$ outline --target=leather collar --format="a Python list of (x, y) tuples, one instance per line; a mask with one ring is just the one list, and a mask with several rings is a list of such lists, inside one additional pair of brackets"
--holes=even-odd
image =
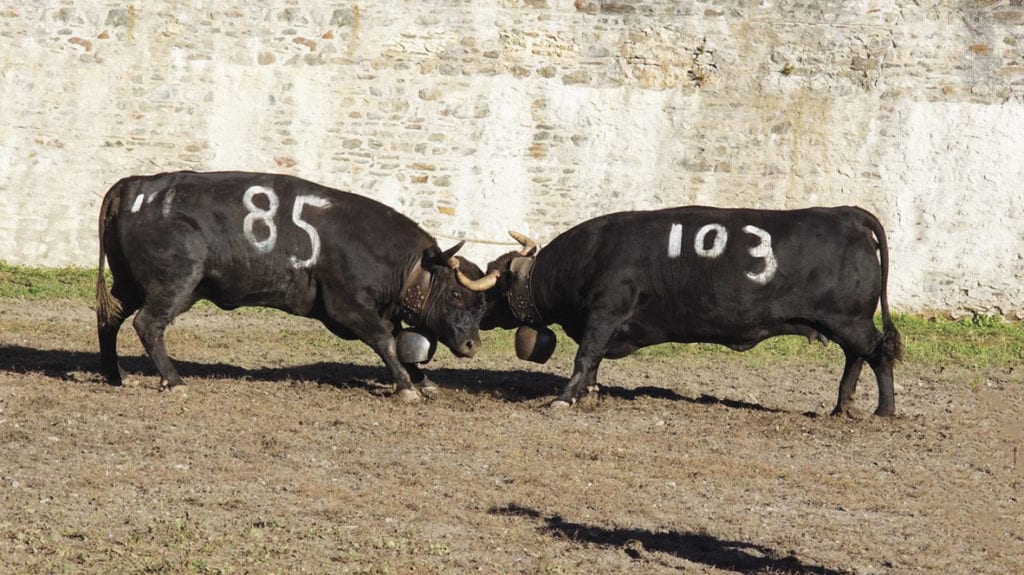
[(515, 257), (510, 264), (510, 270), (514, 275), (515, 279), (507, 295), (509, 305), (516, 318), (520, 323), (531, 326), (544, 325), (543, 320), (536, 306), (532, 291), (532, 273), (535, 261), (535, 257)]
[(405, 283), (406, 289), (401, 301), (401, 307), (403, 319), (412, 326), (416, 326), (423, 311), (429, 293), (431, 280), (431, 273), (418, 264), (417, 264), (407, 278)]

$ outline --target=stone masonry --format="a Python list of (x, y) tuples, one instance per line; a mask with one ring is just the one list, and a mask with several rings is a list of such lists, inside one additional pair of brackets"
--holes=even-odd
[(233, 2), (155, 0), (143, 2), (27, 0), (0, 6), (0, 260), (45, 266), (96, 265), (96, 215), (103, 192), (122, 176), (182, 169), (281, 171), (376, 198), (417, 220), (446, 247), (459, 237), (470, 240), (467, 254), (480, 263), (508, 249), (506, 229), (517, 229), (545, 242), (578, 221), (608, 212), (692, 204), (780, 208), (856, 203), (875, 212), (888, 228), (892, 261), (889, 298), (896, 310), (940, 314), (999, 313), (1015, 319), (1024, 316), (1024, 7), (1019, 0), (763, 0), (759, 2), (731, 0), (438, 0), (331, 3), (296, 0)]

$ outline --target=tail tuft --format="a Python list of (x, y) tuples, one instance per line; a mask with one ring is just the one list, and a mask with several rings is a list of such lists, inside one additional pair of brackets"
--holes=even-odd
[[(112, 295), (111, 291), (107, 288), (104, 280), (100, 279), (97, 283), (96, 294), (96, 311), (98, 322), (103, 325), (108, 325), (117, 321), (121, 316), (123, 309), (121, 302)], [(101, 267), (99, 272), (101, 279), (104, 273)]]
[(903, 347), (901, 334), (891, 322), (884, 326), (884, 332), (881, 341), (879, 345), (879, 349), (883, 357), (887, 358), (891, 361), (896, 361), (902, 359), (903, 355)]
[(900, 334), (892, 320), (891, 313), (889, 308), (887, 290), (889, 270), (889, 258), (887, 240), (885, 230), (880, 221), (872, 214), (865, 210), (861, 210), (866, 227), (872, 232), (876, 240), (881, 270), (880, 303), (883, 332), (881, 340), (875, 350), (883, 357), (893, 361), (901, 359), (903, 354), (903, 347)]
[(98, 273), (96, 288), (96, 309), (98, 324), (103, 325), (108, 325), (120, 319), (123, 311), (122, 303), (117, 299), (107, 287), (105, 276), (105, 265), (106, 261), (105, 244), (109, 225), (115, 217), (119, 204), (120, 189), (124, 183), (124, 179), (113, 186), (104, 197), (99, 214), (99, 250)]

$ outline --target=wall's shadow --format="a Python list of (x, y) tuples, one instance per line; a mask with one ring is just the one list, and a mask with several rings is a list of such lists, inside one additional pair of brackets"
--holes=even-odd
[(528, 518), (540, 522), (539, 529), (553, 536), (591, 544), (620, 548), (635, 559), (640, 558), (641, 550), (636, 549), (639, 542), (643, 552), (660, 552), (688, 561), (719, 569), (741, 573), (782, 573), (828, 575), (850, 575), (849, 571), (839, 571), (819, 565), (808, 564), (795, 557), (764, 546), (748, 542), (721, 539), (705, 533), (665, 532), (656, 532), (640, 529), (618, 528), (614, 529), (568, 521), (557, 515), (545, 516), (532, 508), (511, 504), (505, 507), (490, 509), (491, 514)]

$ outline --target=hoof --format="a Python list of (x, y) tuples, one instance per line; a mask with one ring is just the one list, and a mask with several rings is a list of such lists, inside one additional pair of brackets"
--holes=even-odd
[(185, 384), (180, 382), (175, 384), (170, 384), (165, 380), (161, 380), (160, 385), (161, 391), (170, 392), (183, 395), (186, 395), (188, 391), (188, 386)]
[(562, 399), (556, 399), (549, 404), (549, 408), (553, 410), (561, 410), (568, 409), (572, 407), (573, 403)]
[(128, 378), (126, 373), (119, 365), (113, 369), (103, 368), (102, 373), (103, 378), (106, 383), (112, 386), (120, 386), (125, 385), (125, 380)]
[(412, 388), (399, 388), (394, 395), (397, 400), (410, 403), (421, 401), (423, 398), (420, 392)]
[(839, 416), (846, 417), (853, 419), (861, 419), (865, 416), (860, 410), (851, 406), (844, 407), (836, 406), (831, 413), (832, 416), (841, 417)]
[(140, 377), (136, 376), (125, 376), (121, 381), (120, 386), (124, 387), (133, 388), (143, 387), (144, 381)]
[(895, 408), (891, 406), (884, 408), (880, 406), (874, 413), (875, 416), (882, 417), (891, 417), (895, 416)]
[(440, 388), (433, 382), (428, 380), (424, 380), (419, 386), (419, 392), (426, 398), (432, 398), (437, 396), (440, 392)]

